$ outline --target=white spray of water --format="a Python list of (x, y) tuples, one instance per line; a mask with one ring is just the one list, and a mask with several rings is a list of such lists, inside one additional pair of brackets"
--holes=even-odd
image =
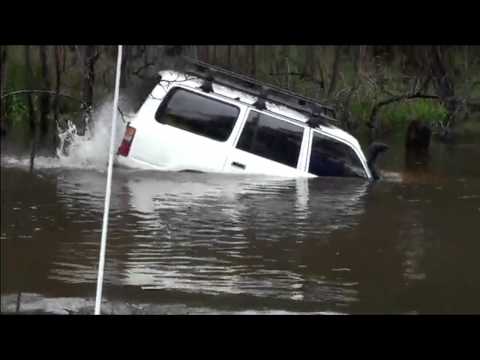
[[(103, 103), (93, 114), (91, 119), (86, 118), (86, 129), (84, 134), (80, 135), (76, 126), (71, 120), (66, 120), (64, 125), (57, 124), (57, 128), (59, 139), (59, 144), (56, 150), (57, 157), (52, 157), (36, 156), (34, 164), (34, 168), (53, 168), (88, 169), (102, 171), (106, 171), (109, 153), (109, 143), (111, 127), (111, 122), (112, 100)], [(2, 163), (7, 166), (30, 167), (30, 157), (16, 158), (11, 156), (2, 159)], [(126, 124), (122, 121), (117, 121), (117, 127), (115, 130), (115, 146), (118, 148), (122, 139)], [(124, 118), (118, 116), (119, 120)]]
[[(93, 115), (93, 122), (87, 119), (86, 129), (83, 136), (78, 135), (77, 128), (71, 121), (67, 121), (67, 127), (63, 130), (58, 128), (60, 143), (57, 149), (58, 162), (60, 167), (89, 168), (104, 170), (107, 166), (109, 151), (109, 142), (111, 127), (110, 121), (112, 105), (110, 101), (101, 105)], [(115, 130), (115, 147), (119, 146), (126, 125), (121, 121), (119, 121)]]

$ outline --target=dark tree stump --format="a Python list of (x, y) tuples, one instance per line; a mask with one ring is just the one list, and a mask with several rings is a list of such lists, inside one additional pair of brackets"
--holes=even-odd
[(430, 126), (418, 120), (412, 120), (409, 124), (406, 133), (406, 156), (405, 160), (407, 169), (414, 171), (424, 170), (428, 167), (429, 159), (429, 148), (432, 132)]
[(406, 148), (413, 150), (428, 150), (430, 144), (431, 136), (432, 132), (430, 126), (418, 120), (412, 120), (409, 124), (406, 134)]

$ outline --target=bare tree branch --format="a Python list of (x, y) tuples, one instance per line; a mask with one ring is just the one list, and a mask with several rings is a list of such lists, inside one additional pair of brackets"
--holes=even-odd
[(155, 63), (153, 62), (149, 62), (141, 66), (137, 69), (132, 72), (132, 74), (136, 75), (140, 77), (142, 76), (137, 75), (142, 71), (147, 68), (155, 65)]
[(416, 99), (423, 99), (440, 100), (440, 97), (435, 95), (417, 94), (408, 94), (394, 97), (378, 102), (373, 108), (370, 115), (369, 119), (369, 123), (366, 124), (370, 127), (376, 128), (376, 116), (380, 108), (386, 105), (396, 102), (405, 100)]
[(66, 94), (59, 93), (58, 94), (56, 90), (47, 90), (25, 89), (21, 89), (23, 90), (19, 90), (8, 92), (6, 93), (1, 96), (1, 99), (11, 96), (22, 94), (32, 94), (36, 93), (43, 94), (47, 94), (69, 98), (76, 101), (81, 103), (85, 108), (87, 104), (82, 100), (70, 95)]

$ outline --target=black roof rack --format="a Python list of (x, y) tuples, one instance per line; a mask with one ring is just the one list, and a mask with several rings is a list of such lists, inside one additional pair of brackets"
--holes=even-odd
[(274, 103), (286, 106), (305, 114), (310, 117), (309, 124), (315, 128), (319, 124), (328, 125), (328, 121), (338, 121), (335, 118), (335, 108), (321, 104), (316, 100), (270, 84), (259, 81), (251, 77), (236, 73), (217, 66), (184, 56), (185, 66), (184, 73), (205, 79), (204, 85), (208, 89), (212, 81), (218, 84), (226, 86), (249, 94), (258, 97), (257, 102), (253, 105), (261, 109), (265, 109), (265, 100)]

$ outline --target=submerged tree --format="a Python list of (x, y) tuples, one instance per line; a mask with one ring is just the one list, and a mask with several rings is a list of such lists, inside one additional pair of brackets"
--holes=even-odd
[[(50, 109), (50, 94), (44, 94), (40, 96), (40, 128), (42, 139), (47, 134), (49, 126), (48, 121), (48, 116)], [(44, 90), (50, 90), (49, 67), (47, 61), (47, 52), (50, 48), (47, 46), (39, 46), (40, 56), (41, 70), (43, 85)]]
[[(210, 63), (228, 68), (233, 71), (256, 77), (263, 81), (287, 88), (336, 107), (340, 125), (350, 130), (361, 129), (363, 124), (370, 124), (373, 133), (381, 130), (379, 124), (390, 121), (386, 114), (392, 114), (391, 109), (405, 107), (403, 124), (410, 122), (417, 106), (428, 101), (446, 114), (432, 120), (442, 128), (452, 126), (469, 110), (480, 110), (480, 102), (473, 97), (480, 86), (480, 47), (464, 46), (286, 46), (231, 45), (223, 46), (205, 45), (183, 46), (139, 46), (129, 45), (124, 48), (121, 82), (122, 92), (138, 101), (155, 85), (157, 71), (176, 67), (182, 62), (177, 62), (178, 56), (188, 55)], [(25, 117), (32, 130), (35, 126), (34, 109), (38, 105), (41, 133), (45, 134), (51, 126), (48, 119), (49, 109), (52, 105), (53, 117), (57, 122), (62, 105), (58, 95), (64, 90), (66, 94), (80, 96), (87, 110), (111, 92), (114, 80), (113, 73), (116, 51), (114, 46), (67, 46), (17, 47), (11, 51), (22, 51), (24, 56), (6, 56), (6, 47), (0, 47), (0, 69), (1, 93), (5, 92), (6, 77), (9, 76), (12, 90), (31, 89), (49, 90), (49, 95), (44, 93), (32, 98), (31, 94), (21, 95), (26, 105)], [(0, 105), (0, 118), (4, 125), (7, 97)], [(19, 70), (19, 64), (12, 64), (21, 58), (23, 69)], [(7, 66), (15, 71), (10, 78)]]
[(94, 96), (95, 72), (95, 64), (98, 59), (100, 55), (95, 45), (87, 45), (84, 50), (83, 67), (83, 100), (90, 108), (93, 104)]
[(6, 110), (6, 101), (2, 98), (6, 90), (7, 72), (7, 46), (0, 46), (0, 129), (1, 135), (5, 135), (7, 127)]

